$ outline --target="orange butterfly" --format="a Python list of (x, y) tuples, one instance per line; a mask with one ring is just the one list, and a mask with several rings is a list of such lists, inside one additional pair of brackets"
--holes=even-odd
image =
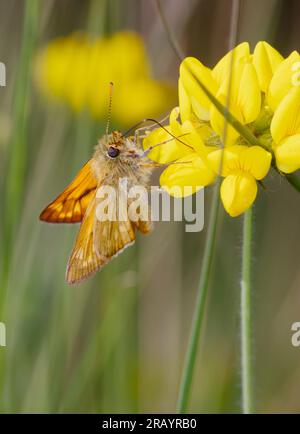
[(120, 178), (126, 178), (131, 186), (148, 186), (151, 173), (154, 166), (138, 148), (136, 141), (133, 137), (125, 137), (117, 130), (100, 139), (93, 156), (83, 167), (68, 187), (51, 203), (41, 213), (40, 220), (53, 223), (73, 223), (82, 222), (67, 267), (66, 279), (69, 284), (79, 283), (99, 270), (120, 252), (134, 242), (136, 229), (145, 234), (151, 230), (151, 223), (149, 219), (133, 221), (128, 217), (112, 221), (108, 220), (100, 221), (96, 217), (96, 208), (99, 200), (96, 193), (101, 186), (106, 185), (116, 188)]

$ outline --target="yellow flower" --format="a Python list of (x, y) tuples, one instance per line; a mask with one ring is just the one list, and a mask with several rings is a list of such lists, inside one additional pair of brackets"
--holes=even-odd
[[(168, 131), (186, 143), (187, 147), (178, 141), (169, 139), (169, 134), (161, 129), (153, 131), (145, 141), (146, 147), (152, 146), (156, 143), (164, 143), (150, 152), (150, 157), (159, 162), (169, 163), (175, 160), (177, 164), (171, 165), (162, 173), (161, 182), (169, 190), (176, 185), (182, 187), (190, 185), (209, 185), (219, 173), (221, 162), (222, 166), (221, 175), (224, 179), (221, 185), (221, 198), (227, 212), (232, 216), (238, 216), (252, 206), (257, 194), (257, 183), (268, 174), (273, 156), (280, 171), (290, 173), (300, 168), (300, 55), (294, 51), (286, 60), (271, 46), (266, 41), (259, 41), (251, 55), (248, 43), (242, 43), (225, 55), (212, 70), (208, 68), (195, 58), (188, 57), (181, 63), (178, 90), (180, 111), (176, 110), (171, 113)], [(199, 82), (221, 103), (223, 110), (227, 108), (239, 123), (239, 132), (229, 123), (211, 101)]]
[(270, 168), (272, 157), (270, 153), (258, 146), (249, 147), (240, 145), (236, 145), (224, 149), (211, 152), (208, 156), (208, 160), (217, 175), (222, 165), (221, 176), (225, 178), (221, 185), (221, 198), (225, 209), (232, 217), (236, 217), (246, 211), (253, 203), (257, 194), (257, 180), (262, 180), (267, 174)]
[(108, 38), (91, 38), (83, 34), (75, 34), (52, 41), (38, 54), (36, 63), (35, 74), (39, 87), (47, 97), (65, 102), (76, 112), (86, 109), (96, 118), (104, 118), (107, 113), (108, 85), (110, 81), (114, 81), (114, 107), (112, 115), (115, 122), (123, 126), (131, 125), (145, 117), (158, 117), (172, 106), (175, 101), (174, 88), (168, 83), (156, 80), (152, 77), (149, 59), (143, 42), (140, 36), (134, 32), (124, 31), (115, 34)]
[[(169, 164), (160, 176), (160, 184), (169, 194), (175, 197), (181, 197), (195, 193), (201, 188), (213, 182), (215, 178), (215, 174), (209, 167), (207, 163), (207, 156), (210, 151), (204, 144), (202, 137), (207, 134), (206, 130), (202, 131), (200, 127), (197, 131), (192, 122), (188, 120), (181, 124), (177, 120), (179, 112), (177, 107), (170, 113), (170, 123), (165, 127), (167, 131), (161, 128), (156, 129), (147, 136), (143, 142), (144, 150), (154, 146), (154, 148), (149, 154), (149, 158), (162, 164)], [(172, 138), (172, 136), (178, 137), (178, 140)]]
[[(209, 121), (214, 131), (223, 139), (226, 120), (205, 94), (194, 77), (195, 75), (204, 85), (235, 117), (243, 125), (249, 125), (258, 119), (262, 111), (269, 111), (262, 94), (269, 96), (269, 85), (270, 87), (270, 101), (279, 94), (275, 89), (277, 81), (272, 79), (274, 74), (280, 71), (280, 67), (283, 62), (283, 57), (270, 45), (264, 41), (260, 41), (255, 48), (253, 54), (250, 53), (249, 43), (245, 42), (240, 44), (223, 57), (212, 70), (203, 65), (200, 61), (194, 58), (185, 58), (180, 67), (179, 90), (179, 101), (181, 98), (181, 116), (184, 121), (192, 115), (203, 121)], [(239, 133), (231, 125), (227, 125), (225, 145), (233, 145), (239, 137)], [(281, 80), (279, 72), (279, 80)]]
[[(256, 71), (250, 57), (249, 46), (247, 43), (243, 43), (227, 54), (215, 67), (212, 71), (195, 58), (185, 58), (180, 67), (179, 92), (179, 96), (182, 100), (183, 111), (182, 115), (185, 120), (193, 113), (201, 120), (209, 121), (213, 130), (222, 138), (224, 133), (226, 120), (205, 94), (194, 77), (195, 75), (217, 99), (244, 125), (251, 123), (258, 117), (261, 109), (261, 89)], [(226, 141), (226, 145), (233, 145), (240, 135), (231, 125), (227, 125)]]
[(271, 124), (271, 132), (273, 140), (273, 147), (276, 159), (277, 166), (283, 173), (290, 173), (300, 168), (300, 87), (294, 87), (282, 100), (274, 114)]

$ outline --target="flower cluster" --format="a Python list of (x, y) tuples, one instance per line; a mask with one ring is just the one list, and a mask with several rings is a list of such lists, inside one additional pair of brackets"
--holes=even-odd
[(115, 82), (113, 119), (118, 125), (127, 126), (137, 122), (147, 116), (158, 117), (175, 104), (175, 91), (169, 83), (153, 79), (147, 53), (142, 39), (138, 34), (130, 31), (123, 31), (106, 38), (93, 38), (81, 33), (72, 34), (68, 36), (58, 38), (52, 41), (38, 53), (36, 61), (35, 76), (40, 89), (49, 97), (66, 103), (76, 112), (86, 109), (97, 119), (105, 118), (107, 114), (108, 86), (111, 81)]
[[(212, 70), (193, 57), (185, 58), (181, 65), (178, 90), (179, 96), (179, 107), (171, 112), (170, 121), (165, 130), (161, 129), (152, 131), (144, 141), (145, 148), (161, 143), (150, 152), (150, 158), (158, 162), (169, 164), (162, 174), (160, 181), (162, 185), (171, 195), (173, 186), (193, 185), (194, 191), (213, 182), (218, 175), (224, 178), (221, 185), (221, 198), (227, 212), (233, 217), (241, 214), (252, 205), (256, 197), (258, 188), (257, 183), (266, 177), (272, 164), (277, 171), (287, 174), (300, 169), (300, 54), (295, 52), (285, 59), (272, 47), (267, 42), (259, 42), (251, 54), (248, 43), (240, 44), (222, 58)], [(221, 104), (224, 110), (220, 111), (212, 101), (211, 95)], [(233, 116), (235, 123), (230, 123), (225, 108)], [(170, 141), (170, 134), (179, 138)]]

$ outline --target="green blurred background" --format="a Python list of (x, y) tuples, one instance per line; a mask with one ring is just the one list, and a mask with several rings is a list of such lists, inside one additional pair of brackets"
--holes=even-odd
[[(185, 233), (182, 223), (158, 223), (150, 237), (139, 236), (136, 243), (89, 281), (77, 287), (68, 287), (64, 280), (65, 268), (78, 225), (47, 225), (37, 221), (41, 209), (63, 189), (90, 155), (97, 140), (104, 132), (104, 120), (91, 119), (87, 113), (74, 114), (68, 108), (45, 101), (33, 83), (31, 61), (36, 51), (55, 37), (69, 34), (74, 31), (113, 32), (124, 29), (136, 30), (143, 37), (150, 56), (154, 77), (171, 78), (176, 86), (178, 61), (170, 46), (153, 0), (47, 0), (33, 1), (28, 17), (30, 32), (24, 36), (25, 0), (0, 0), (0, 59), (7, 67), (7, 86), (0, 88), (0, 134), (1, 212), (0, 251), (1, 257), (0, 318), (7, 326), (7, 348), (0, 348), (0, 412), (174, 412), (197, 288), (207, 223), (202, 233)], [(253, 307), (255, 319), (254, 341), (257, 408), (258, 412), (300, 412), (300, 349), (291, 345), (291, 324), (300, 320), (300, 272), (299, 268), (300, 236), (300, 195), (282, 180), (270, 175), (265, 192), (261, 190), (255, 209), (256, 216)], [(239, 287), (241, 252), (241, 218), (230, 219), (222, 209), (219, 216), (217, 250), (190, 405), (190, 412), (240, 412)], [(211, 67), (227, 51), (231, 9), (229, 0), (163, 0), (163, 5), (168, 21), (185, 53), (199, 58)], [(267, 40), (286, 56), (294, 49), (300, 49), (300, 3), (295, 0), (242, 0), (239, 24), (239, 41), (248, 40), (253, 48), (258, 40)], [(211, 191), (207, 189), (205, 195), (206, 219)], [(27, 47), (21, 47), (27, 37)]]

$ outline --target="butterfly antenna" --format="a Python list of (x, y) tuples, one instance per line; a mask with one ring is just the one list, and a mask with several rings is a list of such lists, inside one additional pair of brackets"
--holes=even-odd
[[(189, 145), (181, 140), (180, 139), (181, 136), (176, 136), (171, 133), (162, 123), (155, 119), (150, 118), (146, 118), (144, 119), (133, 126), (123, 134), (121, 135), (124, 137), (130, 132), (135, 129), (142, 124), (146, 122), (151, 122), (155, 125), (156, 124), (157, 125), (164, 130), (167, 134), (171, 136), (172, 138), (170, 141), (175, 139), (187, 147), (193, 149), (192, 146)], [(148, 147), (147, 153), (149, 153), (152, 148), (150, 150)], [(186, 135), (187, 134), (183, 134), (182, 136)]]
[(189, 135), (189, 133), (185, 133), (178, 136), (173, 136), (172, 138), (165, 140), (164, 141), (151, 146), (145, 150), (142, 154), (142, 156), (147, 156), (151, 151), (157, 147), (161, 146), (170, 142), (174, 140), (176, 140), (180, 141), (180, 142), (185, 144), (185, 146), (186, 146), (193, 150), (194, 149), (190, 146), (186, 144), (180, 140), (178, 140), (182, 137)]
[(112, 106), (113, 87), (114, 86), (113, 82), (110, 82), (109, 87), (109, 99), (108, 112), (106, 128), (106, 138), (108, 137), (110, 125), (111, 118)]
[(156, 124), (172, 137), (176, 140), (184, 145), (189, 148), (193, 149), (194, 148), (183, 141), (178, 138), (181, 136), (176, 136), (171, 133), (163, 124), (155, 119), (149, 118), (148, 118), (144, 120), (151, 122), (152, 122)]

